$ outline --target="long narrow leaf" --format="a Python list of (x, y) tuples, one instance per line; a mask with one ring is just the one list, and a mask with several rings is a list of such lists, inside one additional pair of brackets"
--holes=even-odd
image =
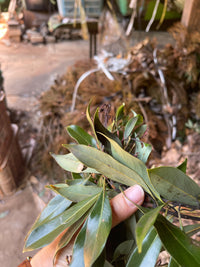
[(146, 163), (152, 150), (152, 146), (149, 144), (142, 142), (137, 138), (136, 137), (135, 146), (135, 151), (134, 151), (137, 156), (137, 158), (141, 160), (144, 163)]
[(96, 140), (99, 147), (99, 141), (96, 134), (94, 126), (94, 124), (91, 118), (90, 109), (91, 101), (90, 101), (87, 107), (86, 114), (87, 119), (92, 129)]
[(115, 261), (119, 258), (125, 255), (129, 255), (134, 244), (135, 243), (134, 240), (126, 240), (119, 244), (115, 250), (113, 257), (113, 261)]
[(78, 202), (88, 198), (101, 192), (102, 190), (102, 188), (95, 186), (86, 186), (82, 184), (77, 184), (69, 186), (67, 184), (63, 184), (60, 186), (54, 185), (46, 186), (51, 189), (57, 193), (70, 200), (74, 202)]
[(56, 161), (60, 167), (67, 171), (74, 173), (82, 173), (80, 172), (87, 173), (96, 173), (96, 170), (89, 168), (84, 169), (84, 165), (71, 153), (70, 153), (63, 155), (57, 155), (53, 153), (51, 153), (51, 155)]
[(140, 253), (142, 249), (142, 243), (145, 237), (152, 227), (157, 218), (158, 215), (163, 206), (163, 205), (160, 206), (146, 213), (141, 217), (136, 226), (136, 240), (138, 248), (138, 252)]
[(176, 168), (172, 167), (158, 167), (160, 168), (156, 168), (148, 170), (151, 181), (154, 186), (160, 194), (160, 195), (169, 200), (174, 201), (181, 203), (195, 206), (199, 206), (200, 187), (189, 177), (183, 172), (180, 170)]
[(115, 159), (121, 163), (137, 173), (141, 178), (147, 186), (149, 189), (149, 193), (153, 196), (151, 192), (153, 192), (156, 197), (159, 198), (159, 194), (158, 193), (153, 186), (149, 178), (146, 166), (145, 165), (142, 161), (135, 157), (130, 154), (122, 148), (114, 141), (108, 137), (106, 136), (105, 135), (106, 140), (107, 138), (110, 144), (111, 152), (111, 153), (114, 159)]
[(98, 195), (96, 195), (91, 197), (76, 204), (65, 211), (51, 220), (44, 224), (41, 224), (36, 228), (32, 231), (31, 231), (26, 240), (25, 244), (24, 251), (29, 251), (35, 249), (40, 248), (48, 244), (54, 240), (59, 234), (78, 220), (80, 219), (87, 210), (91, 208), (91, 207), (95, 202), (98, 198)]
[(112, 219), (112, 214), (109, 200), (105, 191), (103, 191), (99, 197), (99, 198), (94, 207), (88, 219), (84, 249), (84, 255), (85, 267), (90, 267), (96, 260), (101, 253), (106, 243), (108, 235), (109, 235), (111, 229)]
[(86, 232), (87, 220), (86, 220), (78, 235), (77, 236), (73, 249), (72, 260), (70, 266), (71, 267), (85, 267), (84, 258), (84, 247)]
[(125, 140), (129, 137), (133, 130), (136, 125), (137, 122), (139, 118), (139, 115), (138, 115), (134, 117), (133, 117), (130, 119), (129, 120), (125, 126), (124, 134), (124, 138)]
[(161, 249), (162, 245), (162, 244), (155, 229), (156, 228), (152, 228), (146, 236), (142, 244), (142, 252), (140, 253), (138, 252), (138, 248), (136, 247), (130, 257), (126, 266), (127, 267), (150, 267), (154, 267)]
[(80, 227), (84, 222), (88, 215), (88, 213), (85, 213), (81, 218), (72, 225), (69, 228), (66, 232), (62, 237), (59, 242), (56, 249), (56, 252), (55, 257), (56, 255), (59, 251), (61, 249), (67, 245), (70, 241), (76, 232), (77, 232)]
[(80, 144), (90, 145), (94, 147), (98, 146), (96, 144), (96, 140), (83, 129), (80, 127), (76, 125), (71, 125), (67, 127), (66, 126), (67, 131), (71, 137), (75, 139), (79, 144)]
[(95, 169), (102, 174), (111, 179), (117, 182), (130, 186), (137, 184), (141, 185), (144, 189), (144, 190), (150, 194), (151, 194), (151, 192), (141, 176), (135, 171), (120, 163), (107, 154), (94, 148), (82, 145), (65, 145), (67, 149), (68, 149), (83, 163), (87, 166)]
[(173, 257), (171, 257), (170, 260), (168, 267), (183, 267), (177, 263)]
[(115, 119), (117, 121), (118, 121), (123, 118), (124, 114), (124, 110), (125, 104), (124, 102), (117, 110), (116, 112)]
[(179, 228), (171, 223), (164, 217), (160, 214), (159, 214), (156, 221), (154, 225), (165, 248), (176, 261), (177, 263), (183, 267), (187, 267), (190, 266), (195, 267), (199, 267), (200, 265), (200, 247), (194, 245), (192, 239), (191, 239)]
[(29, 232), (33, 231), (36, 228), (40, 225), (44, 224), (51, 220), (63, 212), (70, 206), (72, 202), (63, 197), (59, 195), (57, 195), (51, 200), (50, 201), (38, 217), (34, 224), (30, 230)]

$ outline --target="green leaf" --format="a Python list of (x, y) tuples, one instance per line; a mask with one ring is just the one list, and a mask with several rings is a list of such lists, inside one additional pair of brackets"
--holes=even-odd
[(159, 214), (156, 221), (154, 225), (155, 226), (159, 236), (165, 248), (170, 254), (177, 262), (179, 264), (183, 267), (187, 267), (190, 266), (195, 267), (199, 267), (200, 265), (200, 247), (195, 246), (193, 243), (192, 239), (191, 239), (179, 228), (171, 223), (164, 217), (160, 214)]
[[(97, 172), (93, 169), (88, 168), (84, 169), (84, 165), (71, 153), (70, 153), (63, 155), (57, 155), (53, 153), (51, 153), (51, 155), (56, 161), (60, 167), (67, 171), (75, 173), (95, 173)], [(64, 147), (66, 146), (64, 145), (63, 145)]]
[(48, 244), (54, 240), (59, 234), (78, 220), (90, 209), (97, 199), (99, 195), (99, 194), (93, 196), (78, 203), (74, 205), (62, 213), (47, 222), (48, 223), (41, 224), (37, 227), (32, 230), (26, 239), (24, 250), (25, 251), (29, 251), (35, 249), (40, 248)]
[(181, 163), (177, 168), (183, 172), (186, 173), (187, 167), (187, 157), (184, 161), (184, 162)]
[(184, 232), (189, 236), (191, 236), (199, 232), (200, 230), (200, 224), (194, 224), (192, 225), (187, 225), (183, 227)]
[(101, 253), (106, 243), (108, 235), (109, 235), (111, 229), (112, 219), (112, 213), (109, 200), (105, 191), (103, 191), (100, 196), (92, 210), (92, 211), (88, 218), (86, 233), (84, 248), (84, 255), (85, 267), (90, 267), (95, 261)]
[(146, 236), (142, 244), (142, 252), (140, 253), (138, 252), (138, 248), (136, 247), (133, 251), (130, 257), (126, 266), (127, 267), (150, 267), (154, 267), (155, 265), (162, 246), (162, 244), (155, 229), (156, 228), (152, 228)]
[[(79, 178), (77, 179), (72, 180), (74, 179), (68, 179), (66, 180), (66, 184), (70, 186), (80, 184), (85, 185), (89, 185), (93, 186), (95, 185), (96, 187), (96, 184), (92, 182), (87, 179), (81, 178), (80, 180)], [(62, 184), (55, 184), (58, 185), (64, 185)]]
[(200, 187), (189, 177), (180, 170), (176, 168), (172, 167), (158, 167), (160, 168), (156, 168), (148, 170), (150, 178), (152, 182), (152, 183), (161, 196), (167, 199), (167, 200), (176, 201), (176, 202), (190, 205), (195, 206), (199, 206), (199, 202), (198, 199), (200, 195)]
[(152, 146), (149, 144), (142, 142), (137, 138), (136, 137), (135, 146), (135, 154), (136, 154), (138, 159), (139, 159), (144, 163), (146, 163), (150, 154), (152, 150)]
[(71, 267), (85, 267), (84, 258), (84, 246), (86, 233), (87, 219), (84, 224), (76, 238), (73, 249), (72, 260), (70, 266)]
[(128, 255), (130, 252), (134, 244), (134, 240), (127, 240), (119, 244), (115, 250), (113, 257), (113, 261), (115, 261), (119, 258), (125, 255)]
[(103, 267), (115, 267), (113, 265), (106, 260)]
[(150, 230), (154, 224), (161, 209), (162, 209), (163, 205), (161, 205), (156, 208), (152, 210), (151, 210), (143, 215), (138, 222), (136, 226), (136, 240), (138, 248), (138, 252), (141, 253), (142, 247), (142, 243), (145, 237)]
[[(72, 173), (74, 172), (71, 173), (72, 179), (73, 180), (82, 180), (83, 182), (83, 178), (80, 173)], [(69, 183), (67, 182), (66, 182), (67, 184)]]
[(134, 133), (136, 137), (141, 138), (145, 133), (147, 129), (147, 125), (145, 124), (143, 125), (142, 125), (136, 129)]
[(125, 104), (124, 103), (117, 109), (116, 113), (115, 120), (118, 121), (123, 118), (124, 114), (124, 110)]
[(80, 127), (75, 125), (73, 125), (66, 127), (66, 128), (70, 136), (78, 142), (78, 143), (88, 145), (95, 147), (97, 147), (96, 140), (84, 130)]
[(95, 186), (87, 186), (83, 184), (77, 184), (69, 186), (66, 184), (63, 184), (59, 185), (52, 185), (46, 186), (51, 189), (57, 193), (70, 200), (74, 202), (78, 202), (88, 198), (101, 192), (102, 190), (102, 188)]
[(132, 118), (128, 120), (127, 124), (125, 126), (124, 134), (124, 138), (125, 140), (129, 137), (133, 130), (136, 125), (136, 124), (138, 120), (139, 116), (138, 114), (137, 116), (133, 117)]
[(97, 259), (91, 266), (94, 267), (98, 267), (103, 266), (101, 267), (105, 266), (106, 260), (106, 253), (105, 248), (104, 248), (100, 255)]
[(36, 228), (40, 225), (42, 225), (46, 223), (54, 218), (66, 210), (72, 203), (72, 202), (63, 197), (59, 195), (58, 195), (51, 199), (50, 201), (38, 217), (34, 224), (31, 228), (29, 232), (33, 231)]
[(87, 105), (86, 116), (88, 121), (92, 129), (96, 140), (99, 146), (99, 142), (95, 131), (94, 124), (91, 118), (90, 110), (90, 106), (91, 102), (90, 100), (88, 107)]
[(102, 174), (116, 182), (124, 184), (130, 186), (137, 184), (141, 185), (144, 189), (144, 190), (150, 194), (151, 194), (151, 192), (148, 187), (143, 180), (143, 177), (142, 177), (135, 171), (118, 162), (109, 155), (105, 153), (94, 148), (83, 145), (65, 145), (75, 156), (76, 157), (87, 166), (95, 169)]
[(62, 237), (59, 242), (57, 246), (55, 255), (56, 257), (56, 255), (59, 251), (61, 249), (67, 245), (70, 241), (74, 235), (78, 230), (83, 223), (87, 217), (88, 215), (87, 211), (81, 218), (68, 228), (68, 229)]
[(177, 263), (173, 257), (171, 257), (170, 260), (168, 267), (183, 267)]
[(148, 186), (148, 191), (147, 191), (153, 198), (152, 191), (156, 197), (159, 198), (159, 194), (158, 193), (153, 186), (149, 178), (146, 166), (145, 165), (142, 161), (135, 157), (130, 154), (122, 148), (114, 141), (106, 136), (105, 136), (108, 140), (110, 144), (111, 152), (112, 155), (114, 159), (126, 166), (137, 173), (141, 180), (143, 180), (146, 185), (147, 188)]

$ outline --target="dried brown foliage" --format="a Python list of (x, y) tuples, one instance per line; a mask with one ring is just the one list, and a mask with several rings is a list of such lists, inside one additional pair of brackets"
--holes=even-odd
[[(47, 92), (43, 93), (40, 99), (40, 109), (42, 113), (42, 126), (40, 134), (39, 147), (37, 151), (40, 155), (38, 158), (43, 164), (45, 171), (52, 168), (53, 161), (48, 154), (51, 150), (55, 153), (67, 153), (61, 149), (61, 144), (66, 143), (71, 141), (65, 131), (64, 127), (72, 124), (76, 124), (89, 131), (89, 126), (85, 116), (85, 110), (90, 100), (93, 99), (92, 103), (91, 112), (104, 103), (110, 103), (113, 110), (122, 103), (126, 103), (127, 113), (132, 109), (142, 114), (150, 128), (149, 133), (149, 140), (153, 145), (155, 150), (160, 153), (165, 145), (169, 134), (170, 120), (174, 115), (177, 122), (175, 126), (177, 131), (177, 136), (184, 136), (185, 123), (191, 113), (200, 119), (199, 92), (200, 52), (200, 33), (188, 33), (180, 24), (176, 24), (170, 31), (176, 40), (176, 47), (168, 44), (162, 49), (158, 50), (155, 41), (145, 40), (131, 49), (128, 53), (132, 60), (129, 66), (125, 70), (127, 75), (117, 74), (113, 74), (115, 81), (110, 81), (103, 72), (99, 71), (91, 74), (81, 83), (76, 100), (75, 110), (71, 113), (70, 109), (75, 85), (82, 74), (91, 69), (96, 68), (96, 64), (92, 61), (78, 61), (75, 65), (71, 66), (63, 76), (59, 77)], [(159, 75), (159, 71), (163, 73), (165, 84), (163, 84)], [(164, 93), (164, 85), (167, 89), (167, 100)], [(155, 49), (157, 49), (156, 57), (157, 63), (155, 63)]]

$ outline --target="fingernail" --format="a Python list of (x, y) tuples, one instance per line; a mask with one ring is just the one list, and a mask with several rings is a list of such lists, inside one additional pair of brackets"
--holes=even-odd
[(134, 203), (139, 204), (137, 203), (142, 204), (142, 203), (144, 199), (144, 192), (141, 186), (137, 185), (130, 187), (125, 191), (126, 198), (125, 196), (125, 199), (126, 201), (129, 206), (134, 206)]

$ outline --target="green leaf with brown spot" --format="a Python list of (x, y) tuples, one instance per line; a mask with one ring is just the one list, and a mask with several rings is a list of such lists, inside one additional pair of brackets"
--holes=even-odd
[(180, 203), (181, 204), (186, 204), (198, 207), (199, 206), (200, 188), (192, 179), (179, 169), (172, 167), (159, 167), (152, 169), (148, 170), (149, 176), (151, 181), (153, 185), (160, 194), (163, 197), (168, 200)]

